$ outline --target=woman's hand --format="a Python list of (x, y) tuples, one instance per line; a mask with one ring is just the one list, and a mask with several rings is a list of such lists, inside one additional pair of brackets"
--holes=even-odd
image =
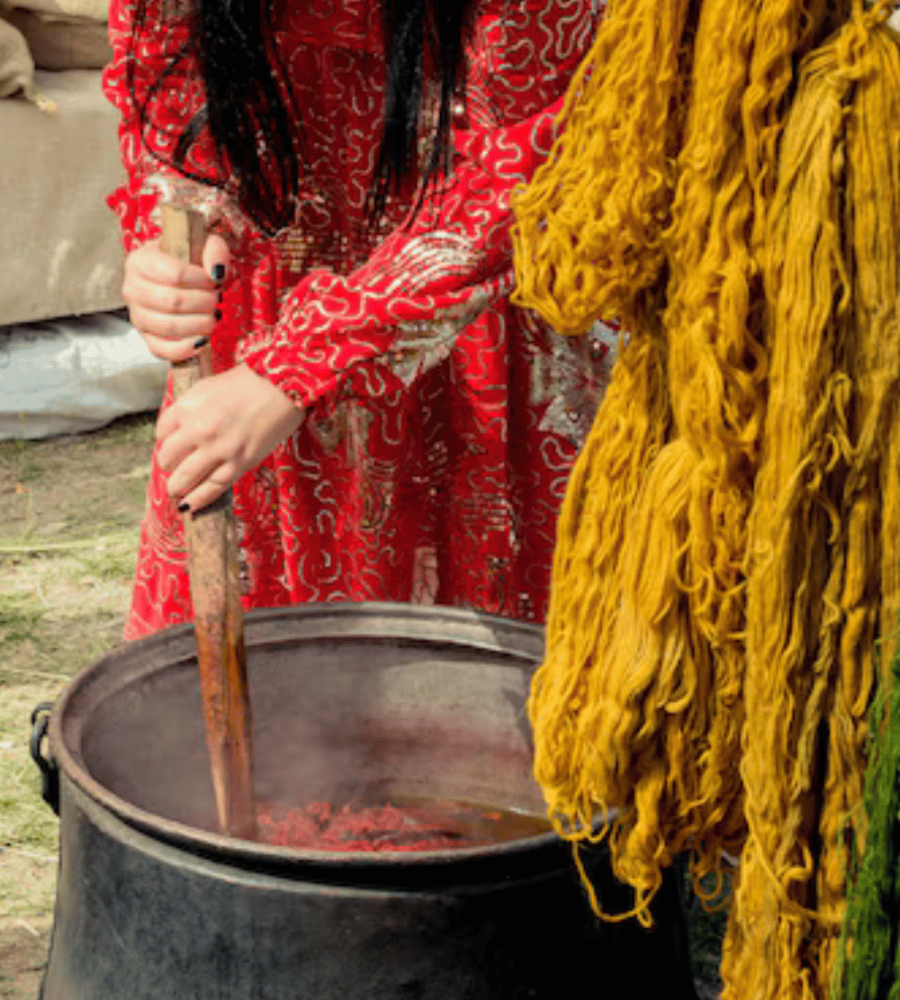
[(152, 353), (159, 358), (170, 361), (181, 360), (196, 353), (199, 339), (209, 336), (214, 327), (217, 304), (217, 282), (211, 275), (223, 278), (231, 261), (227, 245), (219, 235), (209, 235), (205, 243), (201, 266), (181, 263), (161, 250), (159, 240), (150, 241), (128, 255), (125, 262), (123, 292), (132, 324), (140, 332)]
[(161, 414), (157, 425), (158, 461), (162, 469), (169, 472), (168, 494), (180, 501), (179, 510), (198, 510), (215, 500), (243, 473), (257, 464), (296, 429), (303, 414), (284, 393), (243, 363), (222, 374), (202, 379)]

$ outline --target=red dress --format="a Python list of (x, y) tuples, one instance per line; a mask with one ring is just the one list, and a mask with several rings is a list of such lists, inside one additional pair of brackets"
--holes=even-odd
[[(124, 68), (135, 59), (135, 93), (142, 96), (159, 80), (186, 28), (174, 15), (134, 43), (130, 32), (131, 4), (112, 0), (109, 27), (116, 57), (105, 73), (105, 91), (121, 112), (121, 150), (127, 181), (109, 200), (121, 221), (127, 251), (157, 233), (154, 213), (160, 182), (178, 197), (198, 198), (230, 236), (235, 256), (213, 347), (217, 370), (244, 361), (304, 407), (305, 419), (292, 437), (234, 485), (234, 507), (241, 529), (247, 607), (334, 600), (414, 600), (476, 608), (536, 622), (544, 619), (557, 510), (573, 462), (606, 380), (606, 337), (564, 338), (551, 332), (535, 314), (511, 306), (510, 193), (528, 178), (549, 149), (561, 97), (596, 29), (596, 0), (482, 0), (468, 48), (466, 104), (455, 108), (453, 175), (427, 198), (411, 225), (401, 225), (410, 203), (395, 199), (378, 234), (365, 227), (365, 202), (379, 138), (384, 67), (375, 0), (314, 0), (290, 6), (278, 28), (278, 46), (295, 85), (310, 181), (303, 187), (295, 226), (267, 241), (235, 210), (227, 192), (179, 182), (147, 151), (169, 148), (202, 103), (202, 86), (189, 66), (181, 66), (150, 103), (143, 136)], [(126, 637), (133, 638), (192, 617), (181, 523), (154, 461)], [(217, 169), (210, 140), (201, 133), (190, 162), (208, 173)]]

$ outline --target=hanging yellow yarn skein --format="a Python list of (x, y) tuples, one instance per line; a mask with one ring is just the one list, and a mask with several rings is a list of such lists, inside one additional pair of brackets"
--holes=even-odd
[[(827, 23), (827, 4), (813, 4), (805, 14), (799, 0), (707, 0), (700, 10), (683, 150), (678, 159), (678, 189), (664, 243), (669, 259), (668, 308), (659, 308), (663, 347), (668, 396), (655, 400), (659, 432), (651, 448), (627, 457), (608, 448), (608, 427), (636, 420), (635, 399), (611, 392), (604, 402), (561, 513), (545, 662), (537, 676), (530, 705), (536, 743), (536, 774), (562, 830), (575, 839), (589, 835), (592, 812), (617, 807), (611, 839), (615, 873), (635, 887), (637, 912), (647, 921), (647, 907), (673, 854), (689, 845), (697, 852), (696, 874), (718, 869), (721, 847), (738, 850), (745, 831), (738, 771), (743, 661), (744, 593), (743, 564), (747, 517), (764, 407), (765, 354), (761, 344), (763, 311), (752, 306), (760, 272), (751, 244), (754, 212), (773, 186), (776, 130), (791, 83), (793, 59), (815, 41)], [(558, 210), (553, 198), (545, 205), (517, 203), (518, 223), (529, 212), (537, 229)], [(611, 470), (629, 463), (632, 476), (627, 497), (610, 490)], [(669, 414), (658, 415), (671, 398), (677, 434), (669, 432)], [(542, 310), (543, 299), (519, 288), (525, 302)], [(537, 274), (546, 295), (560, 293), (546, 275)], [(591, 522), (577, 515), (593, 500)], [(519, 267), (527, 271), (533, 261), (529, 248)], [(591, 132), (590, 141), (602, 146), (604, 136)]]
[[(800, 978), (802, 945), (811, 925), (802, 910), (812, 904), (804, 891), (814, 869), (808, 841), (815, 818), (809, 752), (795, 765), (801, 736), (810, 737), (803, 723), (814, 682), (820, 684), (830, 665), (815, 660), (815, 644), (823, 615), (832, 623), (837, 599), (827, 546), (839, 530), (836, 465), (850, 450), (845, 416), (850, 388), (841, 361), (841, 343), (833, 305), (843, 282), (845, 310), (847, 295), (840, 222), (843, 92), (822, 71), (819, 53), (806, 66), (806, 79), (791, 114), (782, 147), (782, 181), (771, 215), (768, 287), (772, 303), (771, 367), (765, 457), (755, 485), (748, 604), (748, 662), (744, 698), (747, 720), (742, 770), (750, 834), (741, 857), (740, 875), (724, 949), (722, 969), (726, 996), (759, 998), (809, 995), (809, 970)], [(785, 901), (791, 892), (797, 906), (785, 922)], [(780, 824), (791, 825), (779, 846)], [(792, 788), (796, 770), (800, 772), (801, 786)]]
[(897, 124), (900, 119), (900, 61), (896, 37), (878, 23), (888, 15), (886, 3), (867, 15), (857, 3), (852, 22), (808, 61), (782, 149), (782, 184), (771, 223), (772, 289), (777, 298), (772, 336), (772, 383), (766, 429), (766, 459), (757, 479), (748, 605), (747, 719), (742, 766), (750, 834), (743, 856), (723, 965), (728, 1000), (826, 996), (844, 904), (851, 833), (861, 844), (865, 832), (859, 826), (868, 709), (874, 678), (872, 655), (882, 601), (882, 545), (896, 554), (896, 536), (883, 533), (881, 483), (885, 483), (885, 510), (896, 505), (896, 471), (886, 477), (884, 444), (896, 423), (900, 368), (898, 253), (900, 175)]
[[(888, 15), (885, 2), (867, 14), (857, 2), (853, 22), (804, 65), (804, 88), (781, 151), (780, 189), (774, 194), (781, 127), (793, 80), (792, 64), (845, 13), (842, 3), (761, 2), (726, 6), (707, 0), (701, 9), (693, 60), (719, 82), (694, 79), (675, 120), (686, 123), (661, 263), (654, 235), (634, 294), (599, 267), (593, 302), (575, 295), (580, 326), (622, 302), (638, 322), (572, 480), (560, 522), (546, 660), (536, 678), (530, 708), (537, 745), (536, 772), (561, 830), (574, 839), (590, 836), (594, 812), (616, 806), (611, 841), (616, 872), (635, 886), (641, 915), (672, 852), (689, 845), (701, 851), (698, 872), (713, 868), (718, 848), (741, 840), (741, 787), (750, 829), (722, 964), (729, 1000), (825, 996), (843, 904), (850, 824), (856, 824), (873, 672), (872, 641), (900, 606), (900, 485), (896, 474), (900, 445), (896, 401), (900, 395), (897, 264), (898, 189), (897, 141), (871, 142), (895, 134), (900, 115), (896, 38), (877, 24)], [(566, 256), (547, 255), (523, 301), (537, 308), (565, 290)], [(539, 200), (516, 205), (548, 241), (563, 236), (540, 216), (564, 218), (558, 204)], [(564, 200), (572, 192), (554, 185), (552, 161), (541, 183)], [(714, 66), (723, 51), (750, 70)], [(591, 266), (584, 240), (565, 247)], [(685, 38), (696, 20), (696, 3), (686, 15)], [(519, 256), (526, 278), (536, 258)], [(746, 707), (742, 742), (736, 734)]]
[[(574, 839), (590, 836), (595, 811), (615, 806), (611, 846), (617, 874), (635, 886), (641, 916), (671, 854), (689, 845), (700, 852), (697, 872), (714, 869), (719, 847), (740, 844), (744, 810), (749, 828), (722, 962), (727, 1000), (825, 997), (843, 905), (850, 836), (858, 819), (874, 641), (900, 610), (900, 418), (900, 337), (897, 233), (900, 228), (900, 79), (896, 36), (881, 26), (890, 4), (868, 13), (855, 1), (853, 21), (804, 64), (803, 85), (782, 143), (780, 131), (793, 86), (792, 64), (846, 14), (843, 2), (802, 4), (797, 0), (732, 3), (707, 0), (685, 14), (685, 38), (700, 14), (693, 57), (697, 72), (674, 119), (686, 122), (661, 262), (654, 234), (632, 293), (623, 274), (598, 267), (598, 285), (566, 284), (570, 250), (584, 269), (593, 264), (585, 240), (571, 240), (562, 254), (517, 245), (523, 302), (549, 314), (547, 301), (573, 288), (577, 326), (621, 303), (639, 321), (572, 479), (560, 521), (546, 659), (535, 680), (530, 707), (536, 741), (536, 772), (561, 830)], [(559, 202), (577, 189), (553, 184), (560, 161), (547, 164), (541, 198), (518, 200), (519, 215), (547, 242), (566, 239)], [(616, 171), (601, 149), (594, 170)], [(612, 190), (616, 177), (604, 176), (598, 190)]]
[[(880, 23), (889, 13), (888, 3), (873, 10), (867, 54), (848, 121), (848, 190), (845, 229), (854, 254), (853, 313), (860, 345), (855, 362), (856, 409), (853, 420), (854, 454), (843, 495), (847, 541), (838, 667), (832, 700), (827, 708), (828, 728), (827, 766), (818, 835), (822, 848), (818, 864), (816, 893), (821, 941), (816, 943), (816, 959), (824, 992), (837, 945), (836, 924), (842, 922), (853, 833), (858, 844), (864, 844), (863, 812), (859, 809), (868, 750), (868, 710), (875, 683), (874, 639), (895, 634), (897, 592), (883, 575), (882, 567), (896, 566), (900, 549), (900, 528), (896, 515), (900, 468), (886, 444), (897, 434), (900, 397), (900, 38)], [(873, 135), (888, 141), (871, 143)]]
[(619, 617), (604, 654), (602, 675), (614, 697), (589, 699), (580, 716), (584, 761), (592, 750), (628, 758), (630, 790), (612, 787), (620, 811), (612, 830), (614, 871), (636, 888), (639, 911), (647, 904), (674, 852), (692, 847), (696, 876), (719, 870), (721, 850), (739, 851), (744, 829), (739, 775), (746, 527), (765, 403), (765, 361), (759, 267), (750, 242), (755, 210), (773, 186), (776, 129), (792, 79), (792, 62), (823, 30), (825, 7), (819, 3), (806, 12), (792, 0), (760, 3), (706, 2), (700, 12), (686, 132), (668, 245), (671, 273), (664, 324), (668, 346), (669, 391), (678, 435), (657, 456), (630, 524), (629, 551), (623, 558), (623, 593)]
[(512, 228), (517, 284), (513, 300), (537, 308), (558, 332), (582, 334), (598, 316), (615, 317), (634, 330), (642, 330), (648, 309), (646, 297), (658, 282), (666, 258), (661, 235), (667, 227), (674, 180), (674, 161), (680, 137), (685, 50), (690, 50), (688, 21), (692, 0), (611, 0), (594, 44), (570, 85), (560, 122), (562, 134), (528, 186), (515, 194), (516, 222)]
[[(554, 574), (574, 585), (556, 590), (549, 618), (550, 644), (573, 669), (546, 667), (536, 679), (533, 701), (569, 705), (575, 711), (534, 715), (538, 742), (549, 749), (535, 764), (562, 834), (589, 837), (598, 798), (573, 775), (575, 717), (585, 700), (594, 639), (602, 623), (612, 617), (619, 602), (619, 561), (623, 552), (624, 514), (635, 504), (646, 466), (667, 438), (669, 411), (665, 372), (665, 345), (659, 330), (659, 307), (647, 307), (657, 297), (663, 257), (659, 246), (672, 194), (671, 158), (677, 142), (679, 62), (688, 3), (669, 0), (626, 0), (611, 4), (596, 41), (569, 92), (564, 115), (566, 140), (555, 147), (549, 162), (530, 187), (516, 196), (518, 222), (512, 234), (518, 248), (519, 296), (539, 296), (544, 311), (559, 330), (583, 330), (609, 304), (633, 321), (631, 336), (623, 348), (587, 444), (574, 469), (559, 521)], [(600, 272), (605, 283), (599, 293), (560, 298), (548, 288), (571, 264), (594, 282)], [(567, 621), (591, 622), (569, 642)], [(594, 208), (578, 223), (577, 216), (587, 204)], [(635, 164), (634, 172), (619, 171), (623, 163)], [(568, 288), (579, 285), (579, 277), (569, 275)], [(554, 311), (557, 302), (564, 303), (565, 316)], [(637, 289), (622, 299), (617, 290)], [(595, 252), (604, 254), (596, 269)]]

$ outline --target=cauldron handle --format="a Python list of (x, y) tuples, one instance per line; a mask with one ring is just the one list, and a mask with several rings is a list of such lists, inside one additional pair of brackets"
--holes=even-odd
[(59, 770), (56, 760), (51, 756), (45, 756), (41, 748), (48, 729), (53, 706), (53, 702), (43, 702), (36, 706), (31, 715), (31, 729), (30, 750), (32, 758), (40, 770), (42, 778), (42, 796), (45, 803), (59, 816)]

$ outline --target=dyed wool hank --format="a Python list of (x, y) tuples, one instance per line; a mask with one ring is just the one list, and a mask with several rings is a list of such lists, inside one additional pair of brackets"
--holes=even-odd
[[(586, 311), (572, 318), (573, 329), (599, 315), (633, 322), (630, 339), (569, 486), (558, 529), (546, 657), (534, 686), (530, 707), (536, 738), (536, 770), (561, 833), (576, 839), (590, 835), (593, 812), (617, 807), (610, 835), (615, 872), (636, 888), (636, 911), (645, 920), (664, 868), (679, 850), (694, 849), (696, 879), (720, 869), (721, 849), (739, 852), (745, 832), (739, 764), (743, 701), (747, 526), (765, 411), (767, 363), (764, 342), (762, 242), (755, 233), (775, 189), (777, 141), (796, 60), (832, 28), (834, 13), (824, 1), (803, 7), (795, 0), (708, 0), (691, 4), (679, 19), (661, 18), (652, 0), (614, 5), (588, 60), (590, 80), (600, 80), (620, 56), (605, 34), (625, 33), (645, 46), (627, 79), (634, 91), (571, 88), (565, 130), (546, 168), (517, 200), (519, 299), (554, 320), (547, 301), (582, 307), (566, 282), (588, 287), (577, 274), (590, 271), (601, 284)], [(612, 225), (618, 219), (645, 212), (643, 232), (656, 234), (621, 259), (656, 261), (655, 278), (639, 281), (644, 310), (621, 307), (619, 290), (632, 280), (627, 270), (594, 269), (595, 244), (580, 235), (594, 224)], [(566, 151), (588, 150), (596, 173), (590, 183), (613, 190), (624, 172), (616, 144), (622, 135), (632, 136), (636, 175), (656, 177), (656, 156), (675, 156), (663, 210), (649, 217), (636, 195), (621, 206), (591, 199), (581, 166)], [(651, 130), (642, 115), (645, 88), (668, 87), (672, 147), (659, 154)], [(653, 76), (655, 45), (670, 53), (658, 85)], [(681, 83), (665, 75), (677, 64)], [(587, 216), (568, 237), (571, 220)], [(672, 31), (660, 42), (661, 25)]]
[[(529, 707), (536, 743), (535, 771), (558, 831), (576, 842), (608, 834), (615, 873), (635, 888), (635, 914), (649, 921), (648, 905), (675, 853), (690, 849), (696, 878), (720, 871), (723, 850), (741, 857), (723, 956), (723, 1000), (822, 1000), (828, 995), (854, 844), (865, 842), (862, 792), (875, 668), (871, 650), (900, 610), (900, 245), (900, 53), (885, 1), (866, 9), (861, 0), (696, 0), (672, 19), (661, 18), (653, 0), (615, 3), (565, 107), (563, 132), (545, 168), (516, 200), (519, 300), (574, 333), (598, 317), (626, 321), (632, 329), (589, 439), (573, 473), (559, 523), (545, 661), (536, 675)], [(673, 123), (671, 134), (636, 127), (657, 63)], [(627, 38), (633, 64), (627, 87), (600, 89)], [(618, 219), (631, 245), (605, 256), (599, 244)], [(589, 192), (624, 191), (630, 198), (592, 201)], [(664, 176), (651, 201), (634, 193)], [(624, 137), (633, 138), (628, 169), (622, 156)], [(651, 44), (644, 30), (650, 21), (659, 29)], [(682, 82), (666, 77), (677, 63)]]
[(865, 766), (868, 710), (874, 683), (873, 649), (882, 616), (881, 548), (894, 549), (897, 536), (885, 533), (881, 518), (883, 443), (896, 417), (899, 334), (897, 252), (900, 164), (890, 142), (872, 143), (871, 136), (888, 135), (898, 120), (898, 40), (859, 9), (850, 22), (806, 62), (782, 146), (780, 186), (770, 223), (771, 266), (767, 278), (774, 304), (770, 335), (771, 369), (765, 456), (755, 489), (749, 574), (745, 742), (742, 763), (749, 831), (733, 906), (734, 932), (722, 966), (726, 981), (743, 984), (734, 996), (826, 997), (843, 908), (851, 839), (865, 837), (859, 805)]

